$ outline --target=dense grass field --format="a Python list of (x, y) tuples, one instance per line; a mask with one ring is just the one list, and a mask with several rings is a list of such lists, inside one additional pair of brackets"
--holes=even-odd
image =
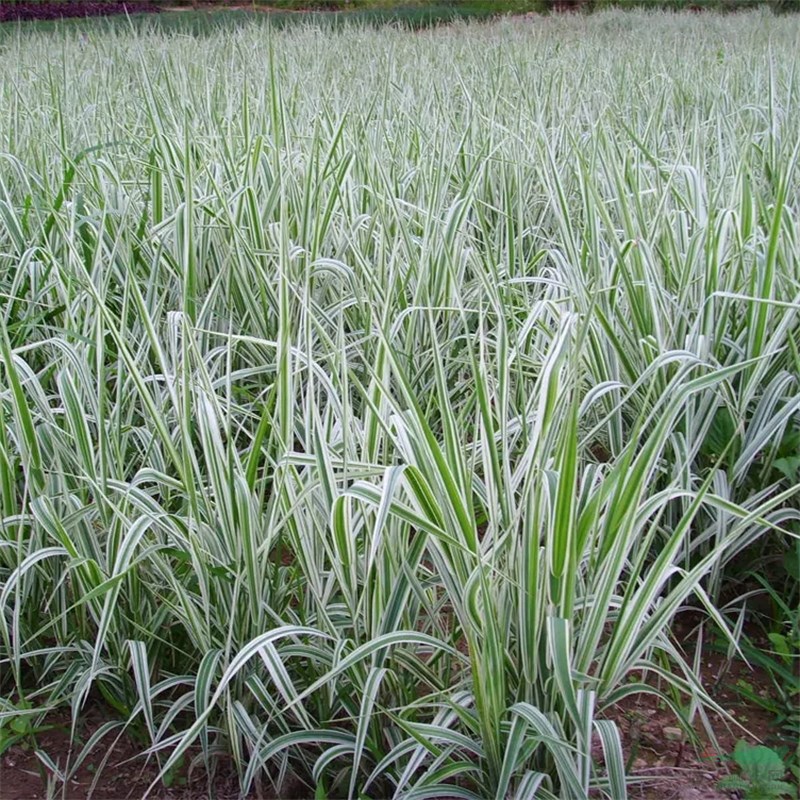
[(233, 765), (244, 791), (304, 785), (308, 797), (625, 798), (627, 772), (614, 710), (638, 693), (656, 693), (687, 729), (707, 723), (718, 702), (698, 677), (702, 647), (679, 641), (674, 625), (684, 611), (738, 640), (743, 569), (784, 557), (798, 532), (800, 322), (799, 19), (756, 12), (726, 17), (612, 12), (406, 32), (401, 27), (324, 29), (312, 21), (276, 31), (265, 21), (193, 36), (148, 25), (6, 32), (0, 48), (0, 732), (32, 742), (52, 711), (67, 709), (76, 727), (87, 709), (101, 707), (108, 721), (57, 767), (66, 779), (89, 748), (110, 746), (123, 729), (135, 733), (164, 776), (185, 757), (199, 766)]

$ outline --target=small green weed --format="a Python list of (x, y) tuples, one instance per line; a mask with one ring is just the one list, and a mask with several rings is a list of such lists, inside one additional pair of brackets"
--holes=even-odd
[(185, 772), (185, 757), (181, 756), (174, 765), (165, 770), (162, 778), (162, 782), (165, 788), (169, 789), (175, 787), (181, 787), (186, 785), (187, 779)]
[(5, 706), (4, 710), (7, 716), (0, 718), (0, 757), (12, 747), (17, 744), (27, 747), (36, 735), (52, 728), (52, 725), (40, 725), (36, 720), (41, 718), (41, 713), (33, 711), (30, 703), (25, 700), (21, 700), (14, 704)]
[(797, 793), (795, 788), (783, 779), (787, 771), (786, 765), (781, 757), (775, 750), (761, 745), (753, 746), (740, 739), (731, 755), (741, 774), (728, 776), (718, 783), (718, 788), (742, 792), (745, 800), (766, 800), (770, 798), (796, 797)]
[(771, 583), (761, 572), (751, 575), (762, 587), (771, 607), (770, 613), (760, 622), (769, 645), (765, 646), (746, 635), (742, 636), (739, 643), (743, 654), (748, 663), (759, 668), (770, 677), (771, 689), (767, 694), (758, 691), (747, 681), (739, 679), (735, 688), (745, 700), (762, 708), (773, 715), (780, 742), (775, 750), (786, 760), (788, 768), (800, 778), (800, 609), (798, 605), (798, 588), (800, 584), (800, 543), (795, 543), (794, 547), (787, 551)]

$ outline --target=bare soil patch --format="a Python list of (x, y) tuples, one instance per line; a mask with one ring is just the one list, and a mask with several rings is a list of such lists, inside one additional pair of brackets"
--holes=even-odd
[[(112, 732), (101, 740), (66, 784), (55, 783), (54, 797), (65, 800), (139, 800), (159, 777), (159, 767), (154, 757), (147, 760), (140, 755), (147, 746), (127, 735), (117, 738), (118, 732)], [(0, 759), (0, 800), (44, 800), (47, 796), (47, 772), (32, 746), (14, 745)], [(176, 770), (168, 787), (160, 782), (148, 797), (156, 800), (240, 800), (238, 780), (232, 769), (223, 763), (210, 778), (202, 769), (191, 773), (185, 768)], [(108, 711), (96, 705), (85, 716), (78, 727), (78, 745), (70, 748), (70, 718), (63, 712), (55, 713), (46, 720), (51, 729), (37, 735), (35, 744), (62, 770), (70, 763), (74, 763), (81, 748), (108, 718)], [(298, 800), (309, 795), (298, 783), (290, 783), (282, 796), (287, 800)], [(258, 800), (279, 800), (271, 791), (262, 791)]]
[[(751, 744), (774, 744), (774, 719), (766, 710), (744, 700), (735, 687), (738, 680), (744, 679), (761, 694), (769, 694), (771, 690), (770, 677), (761, 669), (751, 668), (739, 659), (730, 661), (707, 644), (704, 649), (700, 672), (703, 684), (713, 699), (732, 717), (733, 721), (715, 714), (708, 714), (719, 749), (709, 740), (700, 716), (696, 717), (694, 728), (695, 740), (682, 735), (670, 710), (652, 695), (637, 696), (615, 708), (612, 717), (618, 724), (632, 775), (636, 780), (629, 792), (630, 800), (729, 800), (736, 795), (717, 789), (718, 782), (731, 772), (727, 757), (741, 738)], [(683, 645), (691, 652), (689, 640)]]

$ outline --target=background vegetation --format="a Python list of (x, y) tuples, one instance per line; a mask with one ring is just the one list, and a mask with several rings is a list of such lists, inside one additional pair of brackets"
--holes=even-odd
[[(459, 17), (556, 11), (593, 11), (614, 8), (641, 8), (673, 10), (686, 10), (741, 11), (764, 6), (776, 11), (800, 11), (800, 0), (398, 0), (161, 0), (125, 0), (130, 9), (138, 5), (189, 6), (208, 8), (233, 6), (242, 7), (265, 7), (281, 10), (340, 10), (355, 11), (364, 10), (400, 12), (408, 16), (413, 11), (442, 15), (446, 12)], [(33, 6), (49, 4), (88, 6), (87, 0), (5, 0), (6, 6), (19, 5)], [(114, 4), (118, 0), (91, 0), (92, 5)]]

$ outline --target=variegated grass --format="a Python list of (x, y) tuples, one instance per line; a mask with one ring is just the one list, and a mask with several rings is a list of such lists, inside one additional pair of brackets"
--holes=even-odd
[[(592, 789), (614, 799), (625, 795), (625, 765), (613, 709), (636, 692), (657, 693), (686, 726), (717, 707), (671, 630), (676, 614), (692, 605), (722, 625), (717, 594), (729, 562), (759, 539), (796, 532), (795, 486), (770, 468), (783, 437), (798, 426), (798, 94), (795, 20), (758, 13), (725, 18), (612, 13), (425, 31), (252, 27), (196, 38), (145, 31), (82, 39), (70, 32), (5, 39), (0, 52), (0, 333), (0, 548), (4, 721), (70, 706), (76, 724), (87, 703), (101, 701), (147, 737), (164, 773), (190, 748), (196, 766), (231, 757), (244, 789), (296, 775), (321, 796), (582, 798)], [(120, 729), (113, 718), (86, 747)]]

